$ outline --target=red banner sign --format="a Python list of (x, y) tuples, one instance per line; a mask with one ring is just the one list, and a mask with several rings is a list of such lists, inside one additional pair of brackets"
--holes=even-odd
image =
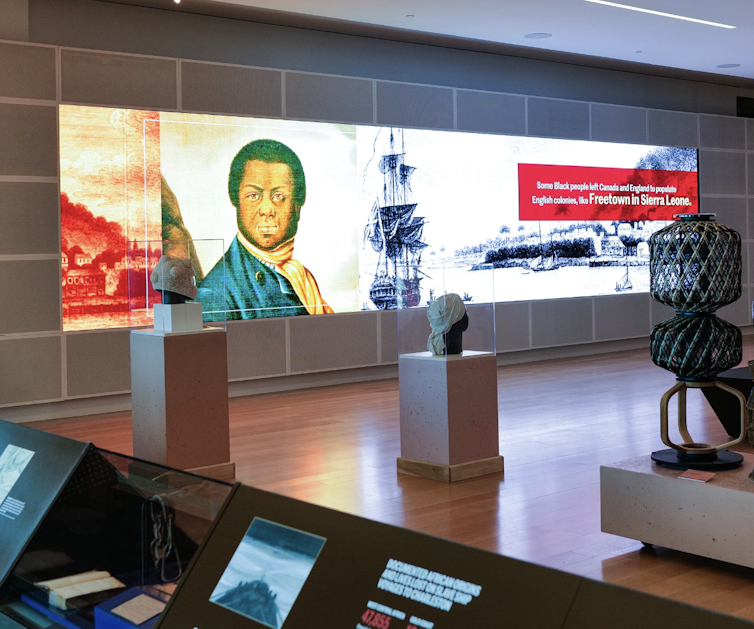
[(640, 169), (627, 169), (529, 164), (519, 164), (519, 220), (540, 220), (639, 221), (672, 220), (674, 214), (699, 212), (697, 172)]

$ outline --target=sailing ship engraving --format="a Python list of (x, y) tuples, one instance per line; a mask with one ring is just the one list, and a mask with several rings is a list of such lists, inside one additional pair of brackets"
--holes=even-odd
[(617, 283), (616, 281), (615, 292), (630, 291), (634, 288), (630, 278), (629, 273), (629, 267), (628, 252), (626, 249), (625, 258), (625, 273), (621, 279)]
[(555, 250), (553, 245), (552, 234), (552, 228), (550, 232), (549, 244), (546, 250), (542, 241), (542, 237), (541, 222), (539, 222), (539, 247), (540, 255), (533, 260), (529, 265), (529, 270), (537, 272), (554, 270), (562, 266), (556, 258)]
[(374, 277), (369, 290), (369, 298), (379, 310), (396, 309), (400, 297), (402, 307), (413, 307), (420, 303), (420, 282), (424, 274), (420, 269), (422, 251), (429, 245), (422, 241), (425, 217), (413, 216), (418, 204), (410, 200), (411, 189), (410, 178), (416, 168), (405, 163), (405, 143), (402, 129), (400, 141), (400, 152), (396, 151), (394, 132), (391, 127), (389, 151), (379, 159), (378, 167), (383, 176), (382, 198), (375, 201), (364, 233), (364, 243), (368, 241), (379, 255)]

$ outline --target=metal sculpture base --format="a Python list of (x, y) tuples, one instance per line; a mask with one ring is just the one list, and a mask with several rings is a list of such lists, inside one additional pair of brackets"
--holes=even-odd
[(678, 470), (694, 469), (708, 471), (720, 471), (732, 469), (739, 467), (743, 461), (743, 457), (741, 454), (727, 450), (723, 450), (713, 454), (689, 455), (680, 452), (674, 449), (667, 449), (654, 452), (651, 455), (651, 459), (661, 466)]
[[(707, 381), (688, 381), (678, 377), (677, 383), (662, 396), (660, 406), (660, 419), (661, 427), (660, 434), (662, 442), (673, 449), (682, 461), (694, 461), (700, 464), (706, 461), (711, 462), (715, 460), (714, 455), (737, 445), (742, 442), (745, 436), (746, 407), (747, 401), (741, 392), (717, 380)], [(719, 445), (695, 442), (688, 431), (686, 415), (686, 394), (688, 388), (712, 388), (714, 387), (728, 393), (735, 397), (739, 404), (739, 425), (738, 432), (739, 436)], [(684, 442), (676, 445), (669, 436), (669, 400), (678, 393), (678, 430)], [(711, 469), (715, 466), (709, 466), (702, 468), (693, 467), (696, 469)], [(687, 464), (686, 469), (693, 466)], [(729, 469), (729, 467), (717, 469)]]

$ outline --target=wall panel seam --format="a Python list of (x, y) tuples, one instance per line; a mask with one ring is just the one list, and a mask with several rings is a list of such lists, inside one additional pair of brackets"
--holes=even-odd
[(0, 254), (0, 262), (23, 261), (60, 260), (60, 254), (55, 254)]
[(529, 349), (533, 348), (533, 332), (532, 309), (532, 303), (530, 300), (528, 303), (528, 308), (529, 330)]
[(377, 364), (382, 364), (382, 311), (378, 311), (376, 319), (377, 326), (376, 330), (377, 346)]
[(14, 104), (38, 106), (56, 107), (58, 102), (54, 99), (36, 99), (13, 97), (0, 97), (0, 104)]
[(62, 335), (62, 332), (58, 330), (50, 330), (46, 331), (31, 332), (17, 333), (6, 333), (0, 334), (0, 342), (4, 341), (40, 338), (54, 338)]
[(697, 115), (696, 123), (697, 140), (697, 144), (699, 149), (704, 148), (702, 147), (701, 138), (701, 116)]
[(453, 130), (458, 131), (458, 113), (457, 96), (458, 90), (455, 88), (453, 88)]
[(68, 388), (67, 365), (67, 340), (65, 335), (61, 335), (60, 341), (61, 343), (61, 392), (64, 399), (68, 398)]
[(58, 184), (59, 180), (57, 176), (52, 177), (50, 176), (30, 176), (8, 175), (0, 175), (0, 183), (43, 183)]
[(593, 122), (592, 111), (594, 103), (589, 102), (588, 105), (588, 139), (591, 140), (593, 139)]
[[(410, 82), (406, 82), (393, 80), (381, 79), (374, 79), (380, 83), (391, 84), (395, 85), (410, 86), (425, 88), (429, 88), (433, 89), (451, 91), (456, 88), (450, 86), (444, 85), (430, 84)], [(354, 77), (348, 77), (351, 78), (356, 78)]]
[(40, 404), (63, 402), (65, 401), (65, 398), (60, 397), (58, 398), (53, 398), (38, 400), (34, 400), (23, 402), (17, 402), (5, 404), (0, 404), (0, 409), (4, 408), (25, 407)]
[(119, 395), (127, 395), (131, 393), (131, 389), (126, 390), (122, 390), (109, 392), (98, 393), (94, 393), (78, 395), (74, 395), (66, 396), (63, 400), (78, 400), (94, 398), (100, 398)]
[(66, 51), (87, 53), (93, 55), (101, 55), (127, 57), (135, 58), (160, 60), (169, 61), (176, 61), (183, 58), (155, 55), (151, 55), (140, 53), (133, 53), (82, 48), (66, 46), (60, 46), (61, 54)]
[(162, 112), (180, 112), (176, 107), (155, 107), (143, 104), (137, 105), (131, 105), (122, 103), (116, 104), (100, 102), (99, 101), (87, 102), (61, 100), (61, 104), (88, 107), (94, 107), (92, 106), (114, 109), (132, 108), (140, 111), (151, 110)]
[(233, 378), (229, 378), (228, 383), (245, 382), (257, 380), (262, 380), (268, 378), (284, 377), (292, 375), (290, 373), (280, 372), (275, 373), (265, 374), (256, 376), (252, 376)]
[(183, 60), (178, 59), (176, 65), (176, 105), (177, 111), (183, 111), (182, 100), (182, 68)]
[(0, 44), (5, 44), (16, 45), (20, 46), (41, 48), (54, 49), (58, 47), (56, 45), (31, 42), (15, 40), (0, 39)]
[(56, 86), (56, 98), (58, 103), (62, 102), (62, 54), (60, 46), (56, 46), (55, 55), (55, 64)]
[(377, 363), (365, 363), (361, 364), (357, 364), (336, 367), (332, 367), (315, 370), (291, 371), (289, 375), (300, 375), (331, 372), (342, 371), (347, 371), (353, 369), (368, 368), (379, 367), (383, 365)]
[(735, 154), (745, 154), (748, 152), (744, 149), (735, 149), (716, 147), (699, 145), (699, 150), (702, 151), (718, 153)]
[[(237, 63), (219, 62), (199, 60), (176, 57), (170, 59), (176, 59), (188, 64), (196, 64), (214, 66), (228, 67), (266, 71), (273, 72), (280, 72), (283, 70), (276, 68), (272, 68), (261, 66), (239, 64)], [(308, 74), (321, 74), (312, 72), (296, 71), (297, 73)], [(332, 75), (330, 76), (338, 77), (342, 75)]]
[(285, 371), (286, 375), (290, 375), (292, 373), (291, 368), (291, 339), (290, 322), (290, 318), (285, 318), (285, 359), (286, 357)]

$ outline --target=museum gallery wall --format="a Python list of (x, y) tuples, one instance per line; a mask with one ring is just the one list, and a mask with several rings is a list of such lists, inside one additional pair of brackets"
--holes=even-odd
[[(271, 387), (377, 377), (396, 361), (396, 311), (377, 309), (368, 297), (380, 254), (365, 236), (371, 212), (382, 193), (381, 155), (389, 152), (389, 130), (405, 147), (405, 164), (416, 168), (411, 177), (410, 203), (417, 203), (412, 218), (424, 219), (421, 264), (427, 275), (442, 246), (441, 218), (433, 215), (438, 196), (469, 196), (486, 205), (490, 195), (464, 190), (442, 195), (426, 183), (435, 169), (416, 139), (421, 129), (448, 130), (453, 137), (557, 137), (596, 145), (604, 141), (652, 147), (698, 148), (699, 206), (743, 235), (744, 297), (718, 314), (735, 325), (748, 325), (750, 299), (748, 205), (754, 201), (754, 122), (735, 117), (735, 95), (750, 95), (751, 90), (700, 82), (281, 27), (80, 0), (62, 5), (44, 0), (29, 2), (28, 41), (0, 41), (0, 136), (6, 149), (0, 157), (0, 289), (5, 297), (0, 317), (0, 405), (9, 420), (63, 416), (75, 405), (76, 413), (127, 407), (130, 386), (128, 327), (64, 331), (62, 277), (61, 194), (87, 212), (119, 226), (118, 239), (141, 240), (125, 226), (125, 213), (109, 215), (65, 185), (62, 124), (58, 138), (58, 109), (72, 105), (173, 116), (175, 127), (181, 113), (233, 116), (233, 126), (270, 122), (329, 121), (335, 129), (360, 125), (379, 138), (363, 189), (361, 177), (374, 147), (348, 163), (356, 179), (348, 192), (357, 195), (360, 204), (340, 220), (349, 222), (352, 261), (350, 311), (344, 306), (321, 259), (321, 251), (342, 252), (328, 238), (311, 244), (338, 195), (317, 196), (317, 167), (297, 145), (309, 186), (293, 254), (313, 275), (334, 315), (269, 318), (251, 323), (228, 322), (230, 392), (250, 392)], [(497, 350), (507, 355), (536, 350), (539, 356), (591, 351), (595, 342), (645, 343), (652, 326), (672, 315), (643, 292), (614, 290), (627, 268), (609, 268), (621, 276), (603, 284), (607, 293), (589, 297), (530, 299), (500, 302), (496, 310)], [(503, 216), (474, 233), (467, 219), (449, 253), (495, 240), (495, 255), (524, 228), (529, 255), (541, 245), (558, 241), (562, 225), (517, 217), (517, 197)], [(224, 249), (232, 245), (234, 209), (226, 191), (219, 188), (212, 204), (225, 223)], [(230, 161), (247, 140), (239, 137), (225, 147), (217, 187), (226, 184)], [(177, 177), (164, 177), (188, 219), (193, 201)], [(128, 204), (139, 208), (144, 226), (144, 174)], [(499, 275), (522, 273), (525, 269), (497, 260)], [(429, 299), (430, 280), (423, 278), (420, 300)], [(624, 164), (598, 163), (602, 167), (633, 168), (634, 160)], [(601, 223), (615, 243), (612, 218)], [(542, 275), (583, 270), (571, 265)], [(468, 168), (468, 156), (456, 156), (456, 166)], [(347, 225), (329, 225), (340, 238)], [(618, 225), (618, 241), (621, 237), (631, 225)], [(636, 288), (635, 269), (629, 265), (629, 277)], [(524, 163), (553, 164), (535, 157)], [(556, 196), (553, 188), (536, 196)]]

